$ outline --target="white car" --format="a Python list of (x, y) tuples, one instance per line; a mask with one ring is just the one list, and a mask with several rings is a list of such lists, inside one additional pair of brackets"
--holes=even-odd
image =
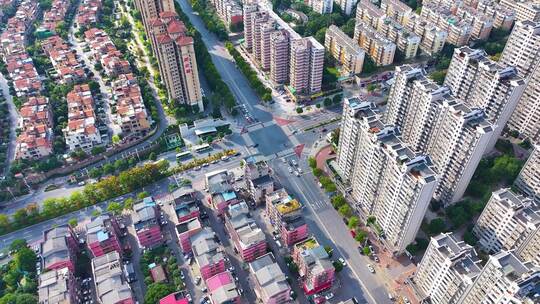
[(297, 171), (295, 171), (294, 173), (298, 178), (300, 175), (301, 174)]
[(367, 267), (371, 273), (375, 273), (375, 270), (371, 264), (367, 264)]
[(325, 299), (328, 300), (332, 299), (334, 296), (335, 295), (331, 292), (330, 292), (325, 295)]
[(289, 173), (293, 173), (293, 171), (292, 167), (288, 167), (288, 169)]
[(348, 265), (347, 264), (346, 261), (342, 258), (339, 258), (338, 260), (344, 267)]
[(403, 302), (406, 304), (410, 304), (411, 303), (407, 297), (403, 297)]
[(201, 281), (201, 277), (199, 276), (197, 276), (195, 280), (195, 284), (198, 285), (199, 285)]

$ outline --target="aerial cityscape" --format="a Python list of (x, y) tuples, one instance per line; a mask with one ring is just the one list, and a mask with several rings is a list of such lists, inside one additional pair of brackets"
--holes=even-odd
[(295, 304), (540, 304), (540, 0), (0, 0), (0, 304)]

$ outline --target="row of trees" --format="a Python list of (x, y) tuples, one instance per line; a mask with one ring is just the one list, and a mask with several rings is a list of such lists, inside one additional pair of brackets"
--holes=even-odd
[(89, 184), (81, 191), (73, 192), (69, 197), (53, 198), (46, 199), (43, 203), (41, 210), (37, 204), (30, 204), (23, 208), (16, 210), (11, 219), (6, 214), (0, 214), (0, 234), (2, 235), (37, 223), (64, 215), (115, 197), (134, 191), (152, 183), (168, 175), (169, 163), (164, 160), (159, 162), (147, 164), (124, 171), (117, 175), (109, 176), (94, 184)]
[(191, 5), (194, 10), (198, 13), (205, 25), (208, 30), (213, 33), (217, 36), (219, 40), (223, 41), (227, 40), (228, 36), (227, 28), (222, 21), (218, 16), (214, 8), (208, 5), (206, 0), (190, 0)]
[(236, 50), (231, 42), (226, 42), (225, 45), (228, 51), (233, 57), (238, 67), (246, 77), (251, 86), (263, 101), (267, 102), (272, 99), (272, 92), (269, 88), (265, 87), (263, 83), (259, 79), (255, 70), (245, 60), (240, 53)]

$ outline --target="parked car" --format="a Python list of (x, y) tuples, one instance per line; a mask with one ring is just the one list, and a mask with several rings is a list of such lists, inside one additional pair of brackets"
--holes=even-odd
[(375, 273), (375, 270), (371, 264), (367, 264), (367, 267), (371, 273)]

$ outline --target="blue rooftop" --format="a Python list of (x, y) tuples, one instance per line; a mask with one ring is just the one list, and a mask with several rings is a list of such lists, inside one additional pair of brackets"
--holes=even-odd
[(97, 238), (99, 242), (102, 242), (108, 239), (109, 238), (109, 234), (106, 232), (102, 230), (103, 231), (98, 231), (97, 234)]
[(155, 203), (152, 197), (150, 196), (147, 197), (143, 199), (143, 203), (148, 206), (154, 206), (155, 204)]
[(155, 263), (152, 263), (148, 265), (148, 268), (151, 269), (157, 266), (156, 265)]
[(222, 195), (225, 201), (228, 201), (236, 198), (236, 195), (234, 191), (228, 191), (230, 192), (226, 192), (222, 193)]

